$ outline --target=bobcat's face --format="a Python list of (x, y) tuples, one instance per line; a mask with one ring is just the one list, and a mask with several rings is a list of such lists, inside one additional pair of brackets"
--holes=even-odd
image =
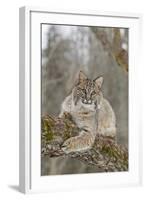
[(84, 72), (80, 72), (79, 74), (79, 78), (78, 83), (74, 89), (74, 101), (76, 105), (79, 101), (83, 104), (88, 105), (93, 105), (97, 106), (99, 104), (101, 93), (101, 87), (103, 80), (103, 78), (101, 77), (94, 79), (96, 80), (91, 80), (86, 77), (83, 73)]

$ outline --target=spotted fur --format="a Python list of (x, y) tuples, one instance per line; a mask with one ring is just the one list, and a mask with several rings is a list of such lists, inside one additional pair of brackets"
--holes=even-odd
[(80, 129), (81, 130), (78, 136), (70, 138), (64, 142), (62, 149), (67, 153), (78, 151), (84, 151), (91, 148), (94, 142), (97, 133), (100, 134), (115, 137), (116, 133), (116, 121), (114, 112), (111, 106), (108, 101), (104, 98), (103, 97), (101, 90), (102, 85), (103, 81), (103, 77), (97, 77), (96, 79), (92, 80), (88, 79), (88, 77), (81, 71), (80, 70), (79, 76), (77, 82), (69, 96), (67, 96), (62, 104), (61, 110), (60, 117), (64, 114), (63, 113), (67, 112), (71, 114), (76, 124)]

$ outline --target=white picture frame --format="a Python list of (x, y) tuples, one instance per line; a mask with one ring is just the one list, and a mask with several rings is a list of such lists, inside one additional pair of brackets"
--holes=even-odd
[[(24, 193), (59, 191), (65, 190), (66, 191), (74, 189), (96, 189), (100, 187), (111, 187), (140, 185), (142, 178), (142, 149), (141, 145), (142, 141), (140, 122), (139, 96), (138, 95), (139, 88), (138, 79), (140, 60), (141, 28), (142, 17), (140, 14), (122, 13), (118, 13), (90, 11), (57, 11), (44, 8), (22, 7), (24, 8), (20, 8), (20, 86), (20, 158), (19, 164), (20, 166), (20, 172), (19, 176), (20, 180), (20, 191)], [(105, 173), (74, 175), (45, 176), (41, 177), (40, 172), (40, 117), (40, 94), (41, 90), (40, 87), (41, 83), (40, 68), (40, 23), (68, 24), (83, 25), (91, 25), (113, 27), (123, 27), (129, 28), (129, 169), (127, 172)]]

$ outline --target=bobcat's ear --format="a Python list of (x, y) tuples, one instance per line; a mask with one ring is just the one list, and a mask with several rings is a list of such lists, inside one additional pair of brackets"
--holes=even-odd
[(98, 76), (95, 80), (94, 78), (94, 81), (98, 89), (101, 89), (103, 82), (103, 77), (101, 76), (99, 78)]
[(81, 70), (79, 73), (79, 82), (82, 82), (87, 79), (87, 77)]

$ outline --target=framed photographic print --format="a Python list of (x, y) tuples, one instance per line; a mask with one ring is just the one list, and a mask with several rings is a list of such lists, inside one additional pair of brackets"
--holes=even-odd
[(24, 7), (20, 9), (20, 191), (25, 193), (68, 190), (75, 189), (87, 189), (111, 186), (115, 187), (119, 186), (138, 185), (141, 183), (141, 142), (139, 102), (139, 90), (138, 77), (140, 65), (141, 19), (141, 15), (137, 14), (132, 14), (80, 11), (51, 11), (47, 9)]

